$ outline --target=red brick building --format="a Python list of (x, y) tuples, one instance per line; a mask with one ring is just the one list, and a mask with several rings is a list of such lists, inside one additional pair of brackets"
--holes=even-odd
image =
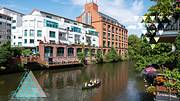
[(128, 45), (128, 30), (121, 24), (115, 19), (107, 15), (100, 12), (99, 12), (97, 3), (92, 2), (90, 3), (85, 4), (84, 12), (78, 17), (77, 18), (76, 17), (77, 21), (91, 25), (99, 32), (99, 46), (108, 49), (106, 50), (107, 52), (109, 48), (110, 50), (110, 47), (115, 47), (118, 51), (119, 54), (123, 54), (127, 51)]

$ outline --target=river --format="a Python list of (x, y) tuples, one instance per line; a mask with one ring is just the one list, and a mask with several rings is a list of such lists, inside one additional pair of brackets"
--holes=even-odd
[[(140, 77), (138, 73), (135, 72), (133, 68), (133, 64), (129, 62), (120, 62), (118, 63), (112, 63), (100, 64), (90, 65), (85, 69), (81, 69), (77, 67), (73, 68), (48, 70), (34, 71), (33, 72), (39, 83), (45, 92), (48, 97), (43, 99), (37, 99), (37, 101), (152, 101), (152, 98), (148, 96), (144, 93), (144, 89), (143, 78)], [(20, 81), (22, 73), (14, 73), (16, 74), (0, 75), (0, 101), (6, 101), (8, 100), (8, 96), (11, 92), (11, 91), (15, 90), (18, 85), (19, 80)], [(82, 90), (81, 87), (83, 83), (90, 80), (90, 79), (99, 78), (102, 82), (102, 85), (98, 88), (87, 90)], [(31, 100), (35, 101), (35, 99)]]

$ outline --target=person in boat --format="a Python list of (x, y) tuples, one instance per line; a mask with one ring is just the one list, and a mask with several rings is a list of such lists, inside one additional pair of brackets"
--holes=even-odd
[(90, 87), (94, 86), (94, 84), (92, 80), (90, 80), (90, 84), (89, 82), (88, 87)]

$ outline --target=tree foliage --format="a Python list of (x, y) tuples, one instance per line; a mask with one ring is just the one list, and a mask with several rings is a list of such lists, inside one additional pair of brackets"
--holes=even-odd
[(120, 58), (114, 47), (112, 48), (111, 49), (106, 55), (106, 59), (110, 62), (116, 62), (120, 60)]
[(5, 44), (3, 44), (0, 48), (0, 64), (1, 66), (5, 64), (10, 58), (11, 60), (11, 58), (14, 54), (13, 53), (9, 42)]
[(78, 59), (82, 62), (80, 63), (84, 63), (85, 59), (86, 55), (85, 57), (85, 52), (78, 52), (77, 57), (78, 55)]
[(22, 50), (22, 55), (27, 56), (31, 55), (32, 53), (33, 52), (29, 49), (26, 49)]
[(103, 61), (103, 55), (102, 51), (97, 51), (96, 55), (95, 56), (97, 63), (102, 63)]
[(176, 39), (175, 43), (176, 49), (176, 58), (177, 66), (180, 70), (180, 34), (179, 34)]
[(171, 53), (171, 44), (167, 43), (160, 43), (156, 44), (155, 48), (153, 50), (147, 42), (145, 38), (146, 37), (139, 38), (135, 35), (130, 35), (128, 39), (129, 43), (129, 47), (131, 48), (128, 49), (130, 57), (134, 57), (133, 59), (135, 62), (135, 66), (138, 71), (142, 71), (147, 65), (154, 64), (170, 64), (174, 62), (175, 58), (175, 57), (174, 53)]

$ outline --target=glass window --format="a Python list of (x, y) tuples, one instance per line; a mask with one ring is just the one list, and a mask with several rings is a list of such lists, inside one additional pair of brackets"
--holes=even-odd
[(55, 38), (55, 32), (54, 31), (50, 31), (49, 33), (49, 37), (54, 38)]
[(34, 39), (30, 39), (30, 44), (34, 43)]
[(64, 48), (63, 47), (59, 47), (58, 49), (57, 47), (57, 56), (64, 56)]
[(11, 39), (11, 36), (7, 36), (7, 39)]
[(68, 48), (68, 56), (74, 56), (74, 48)]
[(24, 31), (24, 36), (27, 36), (27, 30)]
[(27, 43), (27, 39), (24, 39), (24, 43), (26, 44)]
[(71, 27), (71, 31), (81, 33), (81, 28), (75, 27)]
[(15, 25), (14, 27), (13, 25), (12, 29), (16, 29)]
[(16, 20), (13, 20), (12, 23), (16, 23)]
[(18, 42), (18, 46), (22, 46), (22, 42)]
[(34, 36), (34, 30), (30, 30), (30, 36)]
[(42, 35), (42, 30), (37, 30), (37, 37), (41, 37)]
[(103, 47), (106, 47), (106, 41), (103, 41)]
[(45, 20), (45, 26), (48, 27), (54, 28), (58, 28), (58, 23), (51, 21)]

